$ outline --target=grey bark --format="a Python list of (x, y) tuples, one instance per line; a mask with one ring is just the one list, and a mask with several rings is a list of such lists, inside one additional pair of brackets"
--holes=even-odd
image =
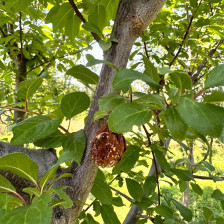
[[(185, 182), (187, 183), (187, 187), (183, 194), (182, 200), (182, 204), (187, 207), (189, 206), (189, 192), (190, 194), (189, 186), (189, 182)], [(193, 147), (193, 143), (195, 142), (191, 141), (190, 145), (189, 150), (188, 158), (192, 165), (193, 163), (194, 165), (194, 160)], [(189, 166), (188, 167), (189, 169)]]

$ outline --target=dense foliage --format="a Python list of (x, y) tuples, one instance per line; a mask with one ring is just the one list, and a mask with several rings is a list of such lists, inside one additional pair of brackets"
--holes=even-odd
[[(111, 169), (100, 168), (95, 179), (91, 192), (94, 197), (93, 202), (83, 210), (77, 223), (98, 223), (93, 216), (101, 215), (105, 224), (114, 224), (121, 223), (113, 207), (123, 207), (122, 196), (139, 208), (136, 219), (138, 224), (150, 222), (155, 223), (224, 223), (223, 212), (217, 213), (205, 206), (195, 213), (188, 206), (189, 188), (201, 197), (204, 191), (197, 183), (197, 178), (218, 181), (223, 180), (222, 173), (218, 173), (212, 163), (212, 144), (214, 140), (221, 143), (224, 138), (224, 93), (222, 88), (224, 84), (224, 24), (224, 0), (168, 0), (165, 6), (151, 25), (136, 41), (129, 59), (128, 68), (119, 69), (109, 61), (96, 59), (93, 55), (86, 53), (96, 41), (105, 53), (116, 42), (117, 38), (110, 38), (119, 0), (75, 0), (40, 1), (25, 0), (21, 1), (5, 0), (0, 6), (0, 116), (13, 133), (11, 144), (18, 145), (28, 144), (43, 148), (57, 148), (60, 155), (57, 163), (42, 177), (38, 179), (38, 165), (23, 153), (13, 153), (0, 158), (0, 170), (8, 171), (32, 182), (31, 186), (22, 190), (30, 196), (28, 200), (22, 196), (4, 175), (0, 175), (0, 223), (9, 224), (20, 223), (50, 223), (53, 208), (59, 206), (66, 209), (79, 202), (72, 201), (65, 192), (66, 186), (56, 186), (53, 184), (61, 178), (68, 178), (72, 176), (65, 168), (61, 176), (54, 175), (61, 164), (70, 165), (72, 160), (80, 165), (85, 150), (86, 138), (84, 130), (71, 133), (68, 127), (63, 127), (65, 119), (71, 121), (75, 116), (88, 111), (99, 77), (94, 66), (98, 64), (105, 64), (116, 70), (112, 85), (114, 92), (105, 95), (98, 101), (99, 111), (95, 113), (94, 119), (96, 123), (103, 119), (108, 119), (108, 125), (111, 132), (125, 134), (127, 148), (121, 161)], [(187, 195), (183, 203), (170, 191), (163, 188), (165, 182)], [(211, 195), (224, 209), (224, 194), (217, 189)], [(177, 156), (168, 146), (171, 140), (179, 145), (182, 157)], [(204, 153), (196, 159), (193, 154), (195, 143), (199, 141)], [(117, 189), (126, 185), (129, 196)], [(71, 76), (83, 85), (71, 84)], [(93, 207), (93, 212), (89, 213), (90, 207)]]

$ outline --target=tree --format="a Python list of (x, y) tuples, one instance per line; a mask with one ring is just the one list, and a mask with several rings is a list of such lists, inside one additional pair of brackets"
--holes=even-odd
[[(0, 191), (14, 193), (25, 205), (32, 200), (32, 205), (0, 209), (2, 216), (1, 223), (24, 223), (24, 217), (31, 222), (48, 223), (52, 216), (52, 223), (75, 223), (90, 192), (96, 197), (95, 208), (99, 205), (101, 214), (105, 223), (120, 223), (111, 205), (112, 200), (111, 189), (124, 196), (134, 204), (124, 223), (136, 223), (139, 218), (149, 219), (154, 223), (179, 223), (192, 220), (192, 211), (178, 202), (174, 197), (161, 194), (160, 179), (167, 178), (175, 184), (179, 184), (182, 190), (186, 189), (186, 182), (191, 181), (192, 189), (201, 195), (201, 187), (192, 181), (197, 177), (194, 173), (199, 168), (214, 171), (212, 166), (206, 160), (211, 147), (208, 142), (209, 137), (222, 139), (224, 111), (222, 105), (223, 93), (219, 88), (224, 84), (222, 59), (223, 51), (223, 36), (222, 17), (223, 7), (221, 1), (167, 1), (166, 6), (156, 19), (166, 0), (141, 0), (61, 1), (33, 1), (29, 0), (19, 1), (8, 0), (2, 3), (0, 13), (2, 20), (0, 26), (2, 37), (2, 56), (0, 64), (3, 73), (2, 77), (8, 95), (2, 94), (2, 113), (9, 117), (8, 111), (14, 111), (14, 120), (12, 144), (19, 145), (32, 143), (40, 147), (53, 148), (63, 146), (63, 153), (58, 159), (53, 150), (31, 150), (1, 142), (0, 168), (2, 171)], [(134, 125), (138, 125), (142, 132), (134, 131), (132, 140), (126, 137), (127, 149), (121, 161), (113, 169), (111, 176), (116, 180), (123, 180), (120, 173), (127, 173), (126, 183), (131, 199), (107, 184), (104, 177), (90, 154), (97, 146), (102, 128), (117, 149), (121, 146), (121, 152), (125, 151), (121, 143), (123, 138), (121, 133), (130, 133)], [(64, 117), (69, 120), (76, 115), (89, 109), (90, 99), (86, 93), (78, 91), (70, 93), (61, 87), (61, 83), (56, 83), (57, 78), (52, 75), (55, 71), (66, 72), (66, 75), (75, 77), (89, 89), (95, 88), (84, 129), (71, 134), (61, 124)], [(208, 152), (198, 164), (190, 163), (186, 158), (176, 162), (168, 162), (168, 143), (172, 137), (188, 153), (192, 150), (191, 143), (200, 138)], [(89, 66), (103, 63), (99, 77), (89, 69), (82, 65), (78, 65), (73, 62), (79, 59), (81, 52), (90, 48), (96, 40), (104, 51), (104, 60), (98, 60), (86, 54)], [(144, 164), (139, 158), (139, 154), (144, 157), (150, 155), (153, 162), (148, 177), (130, 171), (136, 162)], [(55, 97), (43, 98), (43, 93), (51, 78), (56, 85)], [(139, 79), (147, 84), (142, 93), (134, 91), (131, 86), (132, 82)], [(203, 215), (206, 220), (214, 219), (221, 222), (222, 218), (203, 208)], [(212, 196), (222, 202), (222, 193), (216, 190)], [(95, 222), (90, 214), (82, 214), (89, 223)], [(145, 69), (143, 73), (134, 69), (143, 62)], [(39, 209), (40, 214), (34, 221), (32, 210)], [(16, 197), (7, 196), (6, 200), (19, 203)], [(59, 167), (62, 162), (69, 164), (69, 168), (65, 169)], [(105, 163), (103, 156), (97, 155), (95, 159)], [(129, 57), (131, 61), (131, 69), (126, 68)], [(136, 62), (134, 57), (138, 54), (142, 58)], [(51, 200), (51, 193), (58, 194)], [(38, 166), (40, 179), (37, 181)], [(12, 85), (16, 94), (11, 93)], [(11, 104), (15, 95), (15, 104)], [(155, 22), (147, 29), (155, 18)], [(14, 80), (9, 76), (12, 72)], [(142, 211), (147, 213), (141, 217)], [(142, 180), (137, 182), (139, 176)], [(104, 192), (103, 198), (100, 191)]]

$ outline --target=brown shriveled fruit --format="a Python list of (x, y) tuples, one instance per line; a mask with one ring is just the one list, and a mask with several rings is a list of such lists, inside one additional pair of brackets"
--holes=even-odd
[(91, 154), (94, 161), (94, 162), (100, 166), (105, 167), (111, 167), (118, 163), (121, 159), (126, 149), (126, 145), (124, 136), (121, 134), (114, 133), (110, 131), (108, 125), (105, 126), (105, 127), (97, 132), (96, 135), (91, 144)]

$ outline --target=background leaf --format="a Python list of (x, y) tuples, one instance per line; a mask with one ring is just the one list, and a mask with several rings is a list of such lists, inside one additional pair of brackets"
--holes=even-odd
[(16, 192), (16, 190), (14, 186), (12, 185), (10, 181), (0, 174), (0, 192), (3, 192), (8, 193), (8, 192), (12, 193)]
[(135, 103), (123, 103), (116, 107), (112, 112), (109, 117), (108, 123), (111, 130), (111, 131), (119, 133), (131, 131), (134, 124), (135, 125), (141, 125), (146, 123), (151, 119), (152, 113), (151, 111), (147, 109), (143, 106)]
[(13, 138), (11, 139), (11, 143), (14, 144), (20, 144), (31, 143), (36, 141), (42, 138), (44, 138), (54, 133), (58, 128), (60, 124), (60, 120), (59, 118), (51, 120), (51, 119), (45, 116), (39, 115), (41, 116), (37, 116), (29, 118), (15, 125), (12, 130), (13, 132)]
[(78, 164), (80, 164), (83, 154), (85, 148), (86, 140), (84, 130), (80, 130), (80, 131), (68, 134), (64, 139), (63, 143), (62, 144), (64, 151), (64, 152), (60, 157), (57, 163), (58, 164), (60, 164), (69, 160), (73, 160)]
[(193, 220), (192, 219), (192, 215), (193, 217), (192, 211), (188, 208), (184, 206), (175, 200), (173, 199), (172, 201), (175, 206), (176, 206), (177, 210), (179, 210), (180, 213), (184, 219), (184, 220), (189, 221)]
[(43, 81), (43, 78), (39, 77), (39, 78), (34, 79), (21, 82), (19, 85), (17, 93), (17, 98), (20, 99), (27, 99), (31, 97), (37, 90), (41, 85)]
[(116, 213), (114, 211), (113, 207), (110, 205), (102, 205), (100, 211), (101, 211), (101, 215), (105, 224), (120, 224), (120, 222), (118, 218), (117, 217)]
[(127, 172), (133, 168), (135, 164), (139, 157), (140, 148), (139, 147), (134, 145), (129, 145), (131, 146), (127, 146), (127, 148), (120, 162), (114, 166), (113, 171), (114, 174), (122, 172)]
[(224, 64), (221, 64), (217, 66), (210, 71), (207, 76), (205, 83), (205, 87), (206, 89), (209, 88), (220, 86), (224, 86)]
[(112, 85), (114, 89), (115, 90), (117, 91), (124, 90), (130, 87), (131, 83), (136, 80), (141, 80), (143, 81), (150, 86), (158, 89), (158, 88), (162, 87), (159, 85), (148, 76), (146, 74), (138, 72), (134, 70), (128, 69), (120, 69), (115, 75), (113, 79)]
[(32, 203), (32, 205), (28, 206), (19, 207), (9, 212), (4, 216), (0, 218), (0, 223), (9, 224), (20, 224), (24, 223), (29, 224), (49, 224), (51, 221), (52, 212), (52, 208), (48, 205), (51, 199), (51, 195), (43, 195)]
[(136, 181), (129, 178), (124, 179), (126, 180), (126, 183), (129, 194), (136, 200), (139, 201), (141, 201), (142, 197), (142, 193), (143, 193), (141, 185)]
[(33, 182), (34, 183), (36, 183), (38, 175), (38, 168), (37, 164), (33, 161), (26, 155), (23, 153), (13, 153), (4, 156), (0, 158), (0, 170), (10, 171), (10, 172), (29, 180)]
[(66, 73), (66, 75), (69, 75), (79, 80), (83, 83), (92, 84), (97, 84), (99, 78), (98, 75), (93, 72), (84, 66), (82, 65), (76, 65), (69, 69)]
[(84, 111), (88, 108), (90, 104), (90, 100), (87, 94), (83, 92), (73, 92), (63, 97), (61, 103), (61, 110), (65, 117), (66, 117), (69, 119), (70, 119), (74, 116)]
[(206, 104), (198, 103), (188, 98), (182, 98), (179, 104), (176, 108), (179, 113), (179, 114), (186, 124), (190, 126), (196, 131), (204, 135), (209, 135), (213, 137), (219, 137), (221, 134), (223, 128), (224, 120), (224, 108), (219, 107), (211, 104)]
[(100, 110), (105, 111), (110, 111), (114, 109), (114, 108), (122, 103), (128, 102), (128, 100), (121, 96), (120, 95), (111, 93), (112, 94), (108, 94), (104, 95), (101, 99), (99, 99), (98, 103)]
[(101, 203), (106, 204), (110, 204), (112, 201), (112, 193), (110, 188), (107, 183), (106, 183), (102, 180), (98, 178), (96, 178), (94, 182), (93, 186), (91, 190), (91, 192)]

